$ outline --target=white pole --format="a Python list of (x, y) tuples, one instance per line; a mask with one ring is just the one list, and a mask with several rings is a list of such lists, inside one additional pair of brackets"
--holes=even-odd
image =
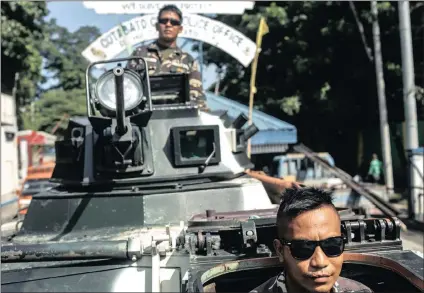
[(390, 134), (387, 116), (386, 100), (385, 95), (385, 83), (384, 79), (381, 47), (380, 38), (380, 30), (378, 20), (377, 0), (373, 0), (371, 3), (371, 12), (373, 16), (373, 23), (372, 28), (373, 34), (375, 67), (377, 84), (377, 88), (379, 104), (380, 124), (381, 140), (385, 179), (386, 183), (386, 187), (389, 193), (393, 193), (394, 184), (393, 179), (392, 160), (390, 138)]
[[(405, 122), (405, 147), (406, 151), (416, 149), (418, 146), (418, 137), (417, 112), (415, 94), (415, 85), (414, 68), (412, 42), (411, 31), (410, 10), (409, 1), (398, 1), (399, 19), (399, 25), (402, 61), (403, 85), (404, 108)], [(420, 176), (417, 173), (416, 168), (410, 167), (409, 175), (410, 177), (410, 204), (409, 211), (411, 216), (415, 215), (416, 217), (420, 213), (417, 209), (419, 205), (418, 202), (419, 190), (414, 188), (417, 184)], [(417, 164), (416, 156), (412, 156), (408, 165)]]

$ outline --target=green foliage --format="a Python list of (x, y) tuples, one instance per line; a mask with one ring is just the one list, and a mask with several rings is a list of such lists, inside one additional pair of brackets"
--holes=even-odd
[(37, 89), (36, 85), (41, 79), (41, 73), (42, 59), (39, 46), (41, 44), (44, 37), (43, 33), (44, 27), (43, 17), (48, 13), (45, 2), (11, 1), (1, 1), (1, 46), (2, 74), (1, 79), (2, 87), (2, 91), (11, 92), (14, 84), (15, 72), (20, 73), (20, 85), (17, 92), (18, 106), (27, 104), (34, 95)]
[[(47, 23), (43, 20), (48, 13), (45, 2), (15, 2), (1, 2), (2, 90), (9, 92), (13, 89), (15, 72), (19, 72), (20, 76), (17, 88), (17, 106), (25, 111), (20, 122), (24, 129), (33, 129), (50, 131), (63, 114), (74, 115), (83, 115), (85, 111), (85, 70), (88, 62), (82, 57), (81, 53), (100, 33), (96, 27), (83, 27), (72, 33), (65, 28), (58, 26), (55, 19)], [(59, 84), (53, 88), (41, 94), (33, 106), (29, 105), (39, 93), (38, 83), (48, 78), (54, 78), (59, 80)], [(49, 77), (42, 76), (41, 72), (44, 58), (46, 68), (49, 72)], [(53, 90), (58, 87), (64, 90)]]
[[(219, 16), (215, 18), (223, 22), (255, 40), (260, 17), (264, 16), (269, 27), (269, 33), (264, 36), (257, 70), (255, 102), (255, 107), (283, 120), (293, 123), (298, 129), (299, 140), (317, 151), (328, 151), (336, 156), (336, 161), (340, 162), (338, 154), (345, 158), (347, 153), (354, 158), (357, 145), (355, 141), (359, 131), (373, 125), (378, 125), (379, 115), (374, 63), (368, 58), (365, 47), (369, 47), (373, 56), (372, 20), (370, 12), (370, 2), (353, 2), (356, 13), (364, 28), (363, 38), (348, 1), (284, 2), (269, 3), (257, 1), (254, 9), (242, 16)], [(397, 2), (380, 2), (378, 19), (380, 26), (388, 113), (390, 122), (403, 121), (402, 73)], [(227, 54), (209, 46), (205, 47), (205, 63), (213, 63), (225, 70), (225, 76), (220, 85), (220, 94), (248, 105), (251, 66), (245, 68)], [(420, 2), (410, 2), (416, 81), (416, 85), (424, 83), (424, 51), (422, 37), (423, 30), (421, 19), (424, 7), (414, 10)], [(341, 165), (349, 171), (357, 167)]]
[(51, 37), (44, 43), (42, 52), (43, 56), (46, 60), (45, 69), (53, 74), (50, 78), (58, 79), (58, 84), (52, 88), (60, 88), (67, 90), (84, 88), (85, 84), (85, 71), (88, 65), (87, 61), (80, 53), (101, 34), (97, 27), (89, 26), (83, 26), (73, 33), (68, 31), (66, 28), (57, 25), (56, 20), (52, 19), (47, 26), (47, 34)]
[[(65, 113), (69, 116), (82, 115), (86, 115), (85, 92), (85, 72), (88, 62), (82, 57), (81, 53), (92, 41), (100, 35), (98, 28), (89, 26), (82, 27), (72, 33), (65, 28), (57, 25), (56, 20), (53, 19), (45, 25), (45, 37), (40, 49), (45, 62), (44, 67), (48, 72), (48, 76), (43, 76), (45, 82), (48, 79), (57, 79), (59, 83), (44, 91), (35, 102), (31, 105), (26, 106), (22, 115), (24, 129), (29, 129), (40, 130), (50, 132)], [(60, 135), (67, 123), (62, 123), (60, 127), (55, 134)], [(20, 89), (24, 91), (26, 83), (21, 82)], [(29, 88), (27, 95), (34, 97), (35, 91), (29, 92)]]
[[(378, 119), (374, 64), (368, 60), (354, 16), (347, 2), (334, 1), (322, 2), (292, 2), (264, 3), (256, 2), (254, 10), (242, 16), (218, 16), (217, 20), (225, 22), (255, 40), (260, 17), (264, 16), (271, 31), (264, 37), (258, 67), (256, 86), (255, 105), (280, 118), (290, 120), (296, 124), (306, 118), (319, 117), (323, 115), (339, 120), (341, 125), (357, 120), (356, 117), (362, 117), (360, 122), (373, 123)], [(389, 118), (397, 120), (402, 117), (402, 88), (400, 47), (397, 6), (397, 2), (380, 2), (378, 6), (386, 84), (386, 93), (389, 113), (393, 114)], [(215, 63), (218, 67), (226, 69), (226, 75), (221, 84), (222, 94), (247, 104), (249, 93), (250, 67), (244, 68), (229, 56), (215, 48), (207, 47), (205, 57), (206, 63)], [(367, 45), (373, 48), (370, 6), (370, 2), (353, 2), (365, 30), (365, 38)], [(422, 80), (422, 56), (421, 52), (421, 58), (416, 58), (417, 80)], [(419, 18), (412, 16), (413, 34), (419, 30)], [(418, 52), (423, 49), (422, 41), (415, 37), (414, 48)]]
[[(46, 34), (49, 36), (44, 43), (42, 49), (42, 54), (46, 61), (44, 67), (49, 73), (49, 79), (58, 79), (58, 84), (53, 86), (43, 93), (33, 107), (31, 112), (31, 107), (27, 107), (24, 117), (25, 126), (44, 131), (51, 131), (64, 114), (71, 116), (86, 115), (85, 88), (85, 73), (88, 63), (81, 53), (86, 47), (100, 35), (98, 28), (91, 26), (83, 26), (74, 32), (70, 32), (65, 28), (57, 25), (56, 20), (52, 19), (46, 26)], [(62, 123), (56, 134), (60, 135), (67, 123)]]
[[(354, 2), (355, 11), (364, 28), (364, 36), (359, 32), (355, 17), (348, 1), (286, 2), (269, 3), (257, 1), (254, 9), (243, 15), (221, 15), (217, 19), (237, 29), (255, 41), (260, 17), (264, 16), (270, 30), (264, 37), (258, 67), (256, 84), (255, 107), (279, 118), (295, 124), (298, 129), (299, 140), (317, 150), (333, 152), (334, 141), (341, 143), (343, 147), (337, 146), (337, 150), (349, 151), (353, 144), (351, 139), (359, 131), (377, 123), (379, 118), (374, 66), (363, 47), (373, 48), (370, 7), (370, 2)], [(1, 7), (2, 88), (11, 91), (14, 81), (14, 72), (20, 72), (20, 82), (18, 88), (18, 106), (24, 106), (38, 96), (32, 107), (26, 106), (22, 117), (25, 128), (50, 131), (65, 113), (71, 115), (85, 115), (85, 71), (87, 62), (80, 53), (101, 34), (94, 26), (82, 27), (73, 33), (57, 24), (55, 18), (47, 23), (43, 20), (48, 13), (45, 2), (3, 1)], [(397, 2), (379, 2), (378, 6), (389, 118), (390, 122), (403, 120), (402, 74)], [(221, 94), (248, 105), (250, 74), (250, 67), (245, 68), (219, 49), (204, 45), (205, 63), (213, 63), (226, 72), (220, 86)], [(424, 57), (422, 17), (424, 6), (418, 2), (410, 2), (416, 81), (417, 85), (424, 85)], [(57, 85), (40, 94), (37, 84), (43, 79), (51, 78), (59, 80)], [(424, 108), (423, 86), (417, 86), (417, 98), (420, 111)], [(40, 75), (42, 63), (49, 72), (49, 77)]]
[[(26, 106), (23, 114), (24, 128), (27, 129), (40, 130), (50, 132), (56, 124), (62, 118), (64, 114), (68, 114), (68, 116), (82, 116), (86, 115), (85, 90), (83, 89), (64, 90), (58, 89), (50, 90), (42, 94), (39, 100), (36, 101), (32, 106), (30, 105)], [(56, 134), (61, 134), (68, 123), (63, 123)]]

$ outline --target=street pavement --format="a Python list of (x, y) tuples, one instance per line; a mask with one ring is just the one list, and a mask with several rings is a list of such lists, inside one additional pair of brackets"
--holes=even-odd
[(10, 221), (12, 222), (8, 222), (1, 225), (1, 237), (3, 243), (4, 238), (6, 238), (14, 234), (15, 232), (17, 221)]
[(401, 231), (401, 237), (404, 249), (407, 250), (417, 251), (421, 253), (421, 255), (423, 254), (424, 238), (424, 233), (417, 231), (410, 230), (406, 231)]

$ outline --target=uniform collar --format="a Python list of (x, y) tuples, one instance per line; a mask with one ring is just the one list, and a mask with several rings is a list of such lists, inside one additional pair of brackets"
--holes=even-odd
[[(148, 50), (153, 51), (157, 51), (155, 52), (160, 53), (160, 51), (157, 41), (154, 42), (147, 46)], [(177, 46), (174, 48), (173, 48), (177, 54), (177, 55), (181, 55), (182, 54), (182, 50)]]
[[(286, 278), (284, 270), (280, 275), (278, 275), (275, 282), (271, 287), (273, 286), (277, 286), (277, 288), (280, 288), (279, 292), (289, 292), (287, 291), (286, 282)], [(333, 293), (340, 292), (338, 282), (336, 281), (332, 288), (331, 292)], [(271, 289), (270, 287), (269, 289)]]

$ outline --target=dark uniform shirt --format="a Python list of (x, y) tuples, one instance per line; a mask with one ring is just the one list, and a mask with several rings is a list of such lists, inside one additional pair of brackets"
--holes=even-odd
[[(288, 291), (285, 283), (285, 276), (284, 272), (279, 275), (270, 279), (253, 290), (249, 292), (252, 293), (287, 293)], [(361, 283), (347, 278), (339, 277), (332, 289), (331, 292), (363, 292), (372, 293), (373, 291), (369, 288)]]
[[(206, 108), (206, 101), (202, 86), (201, 75), (198, 62), (189, 54), (182, 51), (179, 47), (171, 48), (163, 48), (156, 42), (149, 45), (138, 47), (132, 54), (132, 56), (137, 56), (145, 58), (146, 62), (147, 62), (149, 75), (154, 75), (168, 73), (188, 73), (189, 75), (190, 95), (191, 99), (197, 102), (199, 108)], [(128, 68), (133, 69), (139, 64), (139, 60), (131, 60), (127, 66)]]

